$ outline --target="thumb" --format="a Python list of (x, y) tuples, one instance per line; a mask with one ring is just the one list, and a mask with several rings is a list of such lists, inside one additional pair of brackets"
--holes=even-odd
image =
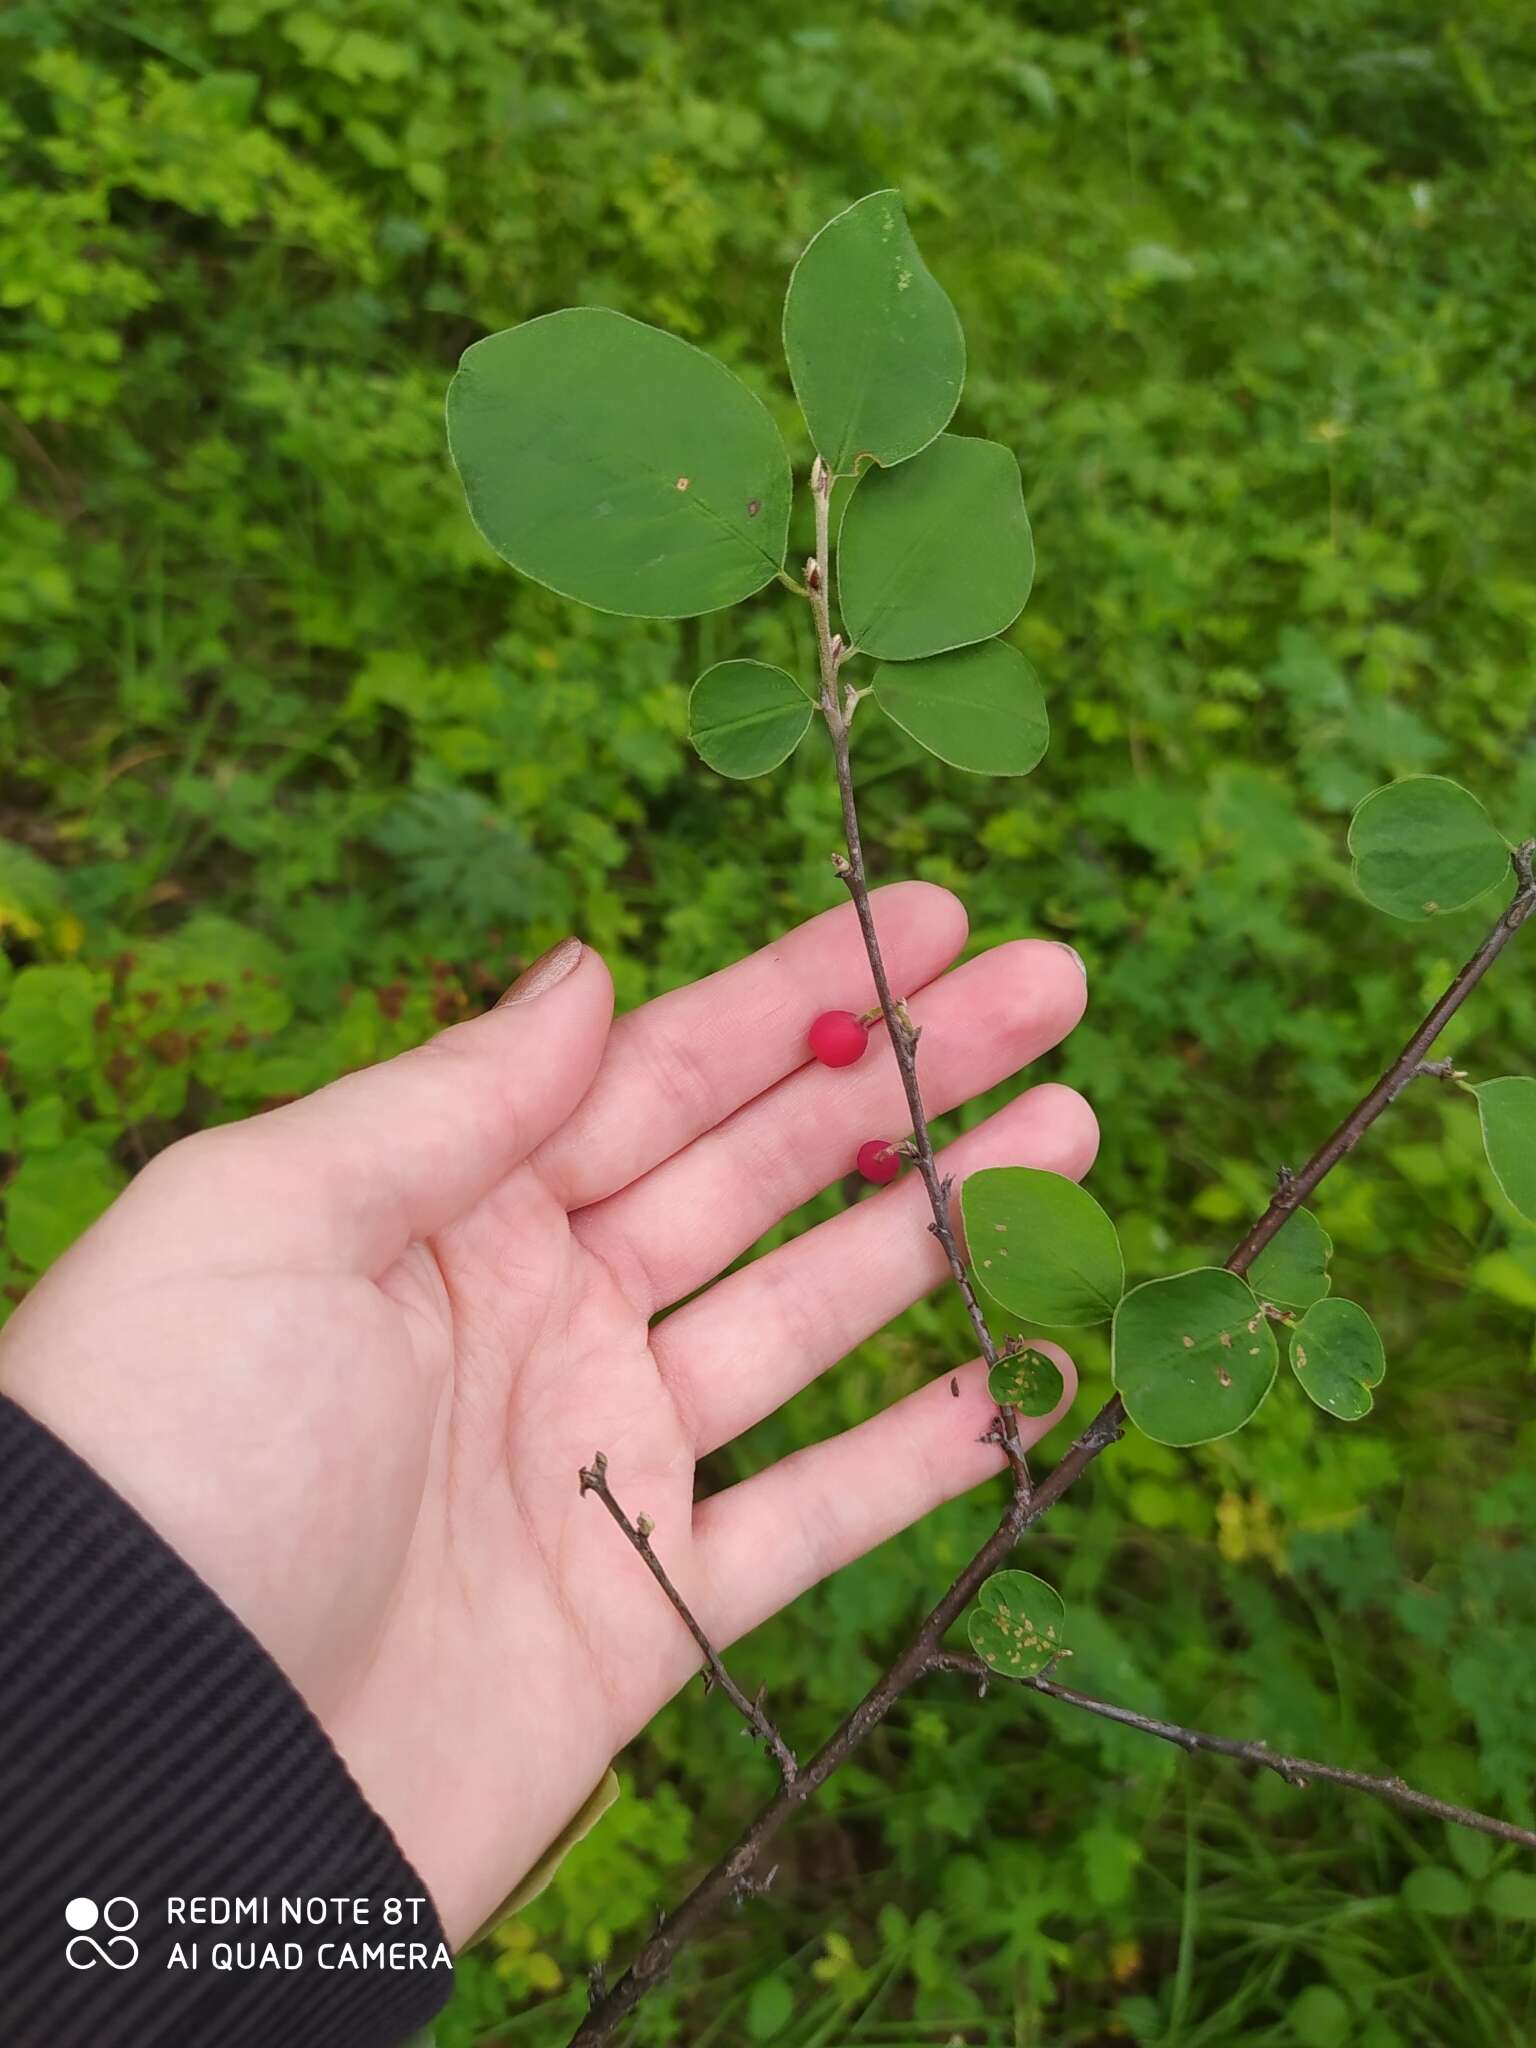
[[(377, 1272), (414, 1241), (445, 1228), (491, 1189), (568, 1117), (590, 1084), (603, 1052), (612, 1018), (612, 981), (600, 957), (572, 937), (531, 965), (493, 1009), (404, 1054), (330, 1084), (308, 1098), (190, 1140), (185, 1150), (211, 1172), (219, 1161), (237, 1177), (244, 1252)], [(210, 1199), (206, 1180), (199, 1193), (205, 1208)]]

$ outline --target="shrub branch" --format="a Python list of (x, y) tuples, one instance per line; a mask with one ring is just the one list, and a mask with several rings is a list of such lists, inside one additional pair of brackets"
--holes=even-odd
[[(1426, 1059), (1433, 1044), (1536, 907), (1536, 839), (1513, 850), (1512, 863), (1516, 881), (1515, 892), (1494, 925), (1415, 1030), (1399, 1055), (1299, 1171), (1280, 1170), (1276, 1192), (1269, 1204), (1225, 1262), (1228, 1270), (1241, 1276), (1336, 1165), (1358, 1144), (1372, 1124), (1416, 1078), (1455, 1078), (1455, 1067)], [(1123, 1422), (1125, 1412), (1118, 1394), (1105, 1405), (1094, 1423)], [(1068, 1485), (1089, 1460), (1085, 1458), (1072, 1473)], [(1054, 1480), (1063, 1467), (1059, 1465), (1050, 1477)], [(1061, 1463), (1068, 1464), (1079, 1445)]]
[(1387, 1778), (1274, 1751), (1263, 1740), (1236, 1740), (1189, 1728), (1093, 1697), (1057, 1683), (1044, 1674), (1017, 1678), (995, 1672), (979, 1658), (944, 1651), (932, 1658), (930, 1671), (956, 1673), (973, 1679), (983, 1691), (996, 1681), (1028, 1690), (1175, 1745), (1191, 1755), (1203, 1752), (1232, 1758), (1247, 1765), (1272, 1771), (1295, 1789), (1306, 1790), (1313, 1781), (1329, 1783), (1369, 1795), (1409, 1811), (1474, 1830), (1523, 1848), (1536, 1850), (1536, 1832), (1454, 1804), (1412, 1788), (1399, 1777)]
[(1300, 1171), (1286, 1176), (1269, 1205), (1226, 1262), (1230, 1270), (1241, 1275), (1339, 1161), (1356, 1146), (1374, 1121), (1422, 1071), (1431, 1071), (1427, 1057), (1434, 1042), (1536, 907), (1536, 839), (1514, 850), (1512, 861), (1517, 885), (1513, 897), (1495, 924), (1413, 1033), (1400, 1054)]
[[(1005, 1563), (1023, 1533), (1036, 1524), (1123, 1431), (1125, 1409), (1117, 1394), (1101, 1407), (1044, 1481), (1031, 1487), (1011, 1410), (1002, 1411), (998, 1435), (1014, 1469), (1014, 1490), (996, 1529), (933, 1607), (913, 1639), (807, 1765), (785, 1781), (739, 1839), (660, 1925), (621, 1978), (595, 2002), (572, 2038), (570, 2048), (593, 2048), (612, 2039), (615, 2030), (720, 1905), (740, 1894), (764, 1851), (796, 1812), (859, 1747), (907, 1692), (934, 1669), (987, 1670), (941, 1651), (944, 1636), (991, 1573)], [(929, 1197), (933, 1224), (989, 1368), (999, 1356), (952, 1228), (949, 1181), (937, 1168), (916, 1073), (917, 1032), (891, 989), (873, 922), (849, 756), (848, 728), (857, 697), (840, 695), (840, 667), (848, 652), (831, 629), (828, 599), (830, 474), (818, 458), (812, 474), (817, 550), (806, 566), (806, 589), (814, 616), (821, 669), (821, 705), (831, 736), (848, 848), (837, 867), (851, 894), (913, 1122), (913, 1153)], [(1536, 840), (1514, 850), (1516, 891), (1492, 929), (1431, 1009), (1383, 1075), (1298, 1172), (1282, 1172), (1275, 1196), (1225, 1262), (1239, 1276), (1419, 1072), (1442, 1031), (1536, 907)], [(1305, 1760), (1277, 1757), (1261, 1744), (1243, 1744), (1151, 1719), (1036, 1678), (1032, 1689), (1189, 1749), (1232, 1755), (1300, 1782), (1315, 1778), (1375, 1794), (1408, 1808), (1536, 1849), (1536, 1835), (1413, 1791), (1404, 1784)], [(714, 1663), (713, 1653), (654, 1557), (605, 1488), (596, 1487)]]

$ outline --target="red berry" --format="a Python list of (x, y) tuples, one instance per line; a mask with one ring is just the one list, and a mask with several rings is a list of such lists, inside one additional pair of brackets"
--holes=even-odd
[(862, 1057), (868, 1045), (869, 1034), (866, 1024), (853, 1013), (842, 1011), (829, 1011), (818, 1016), (811, 1025), (808, 1034), (808, 1042), (811, 1052), (820, 1063), (833, 1068), (847, 1066)]
[(857, 1170), (870, 1182), (880, 1185), (893, 1181), (900, 1173), (901, 1159), (893, 1144), (884, 1139), (871, 1139), (860, 1146), (856, 1160)]

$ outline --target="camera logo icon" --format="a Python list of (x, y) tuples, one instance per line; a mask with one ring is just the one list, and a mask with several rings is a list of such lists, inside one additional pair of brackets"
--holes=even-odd
[[(66, 1923), (74, 1932), (65, 1949), (66, 1959), (72, 1968), (88, 1971), (99, 1961), (116, 1970), (126, 1970), (138, 1960), (139, 1946), (127, 1932), (138, 1924), (139, 1909), (133, 1901), (123, 1896), (112, 1897), (99, 1906), (93, 1899), (81, 1896), (68, 1901), (64, 1913)], [(107, 1931), (102, 1939), (97, 1939), (93, 1931), (100, 1926)]]

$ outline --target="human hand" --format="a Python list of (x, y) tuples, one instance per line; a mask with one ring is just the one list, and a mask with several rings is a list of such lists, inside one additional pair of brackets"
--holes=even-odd
[[(897, 1066), (878, 1029), (863, 1061), (837, 1072), (806, 1062), (805, 1029), (821, 1009), (867, 1007), (871, 983), (851, 906), (815, 919), (754, 956), (615, 1022), (605, 965), (571, 941), (537, 965), (494, 1011), (300, 1102), (174, 1144), (40, 1282), (0, 1340), (0, 1386), (84, 1456), (223, 1597), (302, 1692), (429, 1889), (453, 1943), (464, 1942), (578, 1809), (611, 1758), (700, 1666), (697, 1647), (610, 1519), (578, 1495), (577, 1470), (603, 1447), (618, 1498), (654, 1518), (657, 1552), (717, 1648), (1003, 1462), (981, 1435), (993, 1412), (980, 1361), (951, 1372), (862, 1424), (695, 1505), (694, 1462), (772, 1411), (945, 1276), (920, 1180), (910, 1175), (721, 1281), (720, 1272), (778, 1219), (846, 1171), (861, 1139), (907, 1128)], [(966, 935), (963, 910), (944, 890), (902, 883), (872, 899), (893, 985), (910, 993), (928, 1107), (942, 1112), (1005, 1078), (1065, 1036), (1085, 1007), (1084, 977), (1065, 947), (1036, 941), (1004, 945), (945, 976)], [(946, 1172), (1020, 1162), (1079, 1176), (1097, 1147), (1093, 1113), (1072, 1090), (1049, 1084), (1023, 1094), (941, 1155)], [(1028, 1444), (1054, 1425), (1076, 1388), (1066, 1361), (1066, 1393), (1055, 1415), (1021, 1425)]]

